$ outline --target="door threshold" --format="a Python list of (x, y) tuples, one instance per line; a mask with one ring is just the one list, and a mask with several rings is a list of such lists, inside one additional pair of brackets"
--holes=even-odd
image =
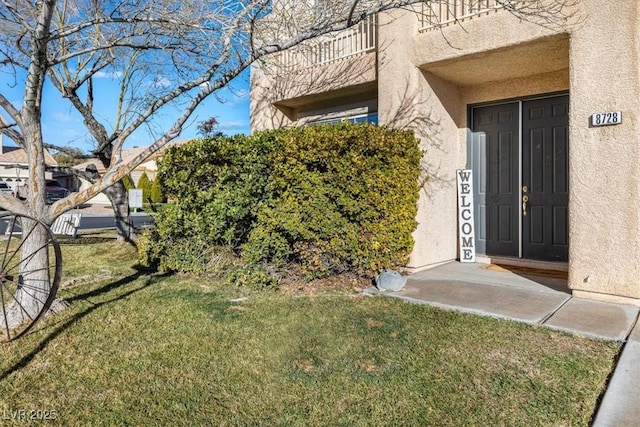
[(543, 270), (559, 271), (568, 272), (568, 262), (543, 261), (519, 258), (515, 257), (501, 257), (482, 255), (476, 255), (476, 262), (486, 264), (495, 264), (519, 267), (533, 268)]

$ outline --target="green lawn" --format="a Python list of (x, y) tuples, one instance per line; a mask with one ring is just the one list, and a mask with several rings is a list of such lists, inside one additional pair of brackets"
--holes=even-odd
[[(57, 425), (381, 425), (588, 425), (620, 346), (524, 325), (405, 303), (391, 298), (362, 296), (346, 290), (321, 293), (315, 296), (224, 287), (210, 279), (150, 275), (135, 269), (135, 251), (111, 241), (88, 244), (64, 245), (66, 287), (59, 293), (71, 303), (70, 308), (47, 319), (28, 337), (0, 347), (0, 413), (4, 425), (20, 410), (54, 411)], [(32, 424), (19, 419), (17, 425)]]

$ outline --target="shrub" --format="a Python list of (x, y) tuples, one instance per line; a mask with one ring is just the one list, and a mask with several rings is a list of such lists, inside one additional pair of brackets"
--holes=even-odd
[(162, 203), (165, 201), (162, 188), (160, 181), (156, 178), (157, 179), (154, 179), (151, 186), (150, 197), (152, 202), (155, 203)]
[(266, 271), (262, 264), (246, 264), (226, 248), (212, 245), (200, 237), (187, 238), (174, 236), (170, 236), (170, 240), (160, 240), (160, 236), (157, 230), (144, 230), (137, 240), (137, 247), (140, 264), (144, 267), (156, 269), (178, 271), (200, 275), (216, 275), (222, 280), (234, 285), (259, 288), (264, 287), (276, 287), (279, 283), (279, 279)]
[(126, 191), (130, 190), (135, 188), (133, 181), (129, 175), (125, 175), (121, 180), (124, 186)]
[(413, 244), (412, 233), (416, 225), (420, 152), (417, 141), (410, 132), (369, 125), (342, 124), (261, 132), (251, 136), (217, 137), (192, 141), (180, 147), (171, 147), (159, 163), (158, 177), (166, 192), (176, 203), (156, 217), (157, 235), (144, 251), (163, 268), (196, 271), (193, 263), (204, 262), (198, 258), (212, 247), (224, 247), (235, 252), (252, 265), (269, 263), (281, 266), (297, 262), (309, 278), (347, 271), (370, 275), (382, 269), (405, 264)]
[(246, 256), (253, 260), (271, 261), (276, 263), (297, 262), (309, 276), (320, 276), (348, 270), (368, 275), (382, 269), (405, 264), (413, 245), (411, 234), (416, 225), (420, 152), (417, 141), (411, 133), (370, 125), (352, 125), (347, 123), (336, 126), (329, 125), (276, 131), (279, 148), (269, 154), (273, 169), (269, 185), (273, 193), (270, 203), (261, 206), (256, 224), (244, 248)]
[(265, 203), (269, 196), (267, 184), (270, 173), (266, 155), (270, 150), (271, 139), (252, 138), (242, 135), (231, 137), (218, 136), (214, 138), (194, 140), (180, 147), (171, 147), (159, 163), (158, 178), (164, 187), (166, 195), (175, 201), (174, 209), (160, 216), (158, 226), (161, 233), (173, 233), (186, 236), (205, 236), (212, 245), (221, 245), (234, 248), (245, 242), (256, 218), (255, 214), (260, 204)]
[(139, 179), (137, 184), (137, 188), (142, 190), (143, 194), (143, 200), (146, 201), (151, 198), (151, 189), (152, 185), (150, 180), (146, 172), (143, 172)]

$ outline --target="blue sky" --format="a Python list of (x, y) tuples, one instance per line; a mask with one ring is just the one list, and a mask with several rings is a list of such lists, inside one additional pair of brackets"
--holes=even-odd
[[(197, 137), (197, 124), (215, 115), (220, 124), (219, 130), (226, 134), (249, 133), (249, 75), (248, 70), (232, 82), (230, 86), (218, 92), (216, 96), (211, 96), (200, 105), (190, 119), (189, 124), (177, 140)], [(53, 87), (46, 85), (43, 97), (43, 131), (45, 142), (60, 146), (77, 147), (88, 153), (94, 146), (80, 116), (67, 100), (62, 99)], [(96, 115), (110, 123), (117, 104), (114, 95), (118, 89), (106, 75), (104, 78), (94, 80), (95, 106)], [(0, 91), (16, 106), (21, 105), (23, 86), (19, 83), (14, 85), (14, 77), (3, 73), (0, 76)], [(125, 144), (125, 148), (150, 145), (153, 141), (153, 135), (145, 128), (141, 128), (129, 138)], [(157, 121), (165, 130), (180, 113), (179, 108), (172, 108), (158, 117)], [(5, 144), (12, 143), (5, 137)]]

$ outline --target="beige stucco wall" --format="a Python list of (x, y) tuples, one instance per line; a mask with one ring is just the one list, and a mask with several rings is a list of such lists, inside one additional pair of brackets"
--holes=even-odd
[(293, 118), (295, 111), (284, 108), (277, 108), (275, 104), (278, 99), (272, 95), (271, 88), (282, 83), (268, 72), (268, 65), (266, 61), (257, 62), (252, 65), (250, 72), (250, 127), (252, 132), (268, 129), (272, 129), (290, 126), (294, 123)]
[(277, 54), (254, 65), (251, 70), (251, 84), (250, 117), (252, 131), (304, 124), (310, 112), (321, 110), (329, 111), (332, 106), (353, 104), (358, 102), (363, 103), (375, 98), (377, 90), (376, 53), (372, 50), (344, 60), (339, 60), (324, 67), (313, 67), (293, 72), (284, 72), (277, 67), (278, 59)]
[(465, 161), (459, 155), (458, 127), (443, 100), (459, 98), (459, 88), (436, 77), (430, 83), (416, 65), (415, 58), (410, 53), (414, 46), (403, 40), (401, 49), (394, 40), (406, 37), (407, 31), (417, 35), (417, 26), (395, 15), (380, 17), (379, 35), (382, 41), (379, 53), (379, 90), (378, 105), (380, 122), (394, 127), (414, 129), (424, 151), (422, 169), (429, 179), (421, 191), (417, 218), (418, 226), (414, 233), (415, 245), (408, 264), (410, 268), (422, 268), (456, 258), (456, 199), (449, 196), (455, 193), (455, 168)]
[[(535, 23), (501, 10), (437, 30), (421, 31), (417, 15), (404, 11), (395, 11), (379, 17), (376, 85), (380, 122), (395, 126), (413, 128), (421, 139), (425, 151), (424, 168), (430, 178), (421, 195), (415, 239), (416, 245), (408, 266), (419, 269), (457, 258), (457, 228), (455, 170), (467, 166), (468, 112), (469, 105), (555, 92), (570, 92), (569, 145), (569, 285), (577, 296), (640, 303), (640, 129), (639, 22), (637, 1), (579, 0), (573, 9), (534, 18)], [(589, 118), (594, 112), (622, 111), (623, 124), (603, 127), (590, 127)], [(252, 91), (252, 119), (260, 117), (256, 109), (263, 100), (254, 99)], [(282, 123), (291, 124), (296, 122), (288, 118)]]
[[(635, 1), (604, 2), (592, 0), (584, 3), (586, 19), (572, 34), (571, 44), (570, 187), (570, 284), (577, 294), (606, 299), (611, 295), (640, 298), (640, 144), (639, 135), (640, 91), (638, 52), (638, 11), (639, 3)], [(602, 127), (589, 127), (589, 116), (598, 111), (622, 111), (623, 122), (619, 125)]]

